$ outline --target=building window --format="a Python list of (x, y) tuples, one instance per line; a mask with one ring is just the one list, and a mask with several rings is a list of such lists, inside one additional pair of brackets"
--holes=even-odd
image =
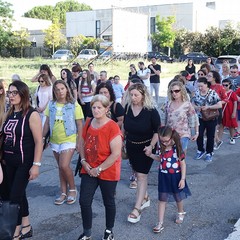
[(150, 17), (150, 34), (152, 34), (156, 32), (155, 21), (155, 17)]
[(101, 28), (101, 24), (100, 20), (96, 20), (96, 38), (100, 38)]
[(102, 38), (106, 41), (110, 41), (111, 43), (112, 39), (112, 35), (103, 35)]

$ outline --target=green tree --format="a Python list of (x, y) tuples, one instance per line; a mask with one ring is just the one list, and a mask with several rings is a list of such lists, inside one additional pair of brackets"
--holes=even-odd
[(55, 15), (57, 14), (54, 14), (54, 7), (52, 6), (45, 5), (47, 6), (37, 6), (28, 11), (29, 12), (24, 13), (24, 17), (33, 18), (49, 20), (53, 20)]
[(11, 10), (11, 4), (0, 0), (0, 52), (1, 52), (8, 46), (11, 35), (11, 22), (13, 15), (13, 10)]
[(175, 22), (176, 21), (174, 16), (170, 16), (166, 18), (162, 18), (162, 20), (158, 14), (156, 17), (156, 24), (157, 32), (152, 35), (153, 42), (159, 47), (162, 48), (166, 47), (171, 48), (173, 47), (176, 36), (176, 33), (174, 29), (173, 30), (173, 25)]
[(52, 50), (52, 53), (54, 53), (56, 48), (57, 48), (60, 46), (65, 45), (67, 41), (66, 37), (62, 34), (61, 30), (61, 26), (57, 19), (55, 19), (54, 18), (53, 23), (48, 29), (44, 31), (46, 34), (45, 38), (44, 39), (44, 45)]
[(13, 40), (12, 38), (13, 47), (18, 48), (20, 48), (21, 59), (23, 56), (23, 50), (26, 46), (27, 47), (31, 45), (31, 42), (28, 40), (29, 36), (29, 31), (28, 33), (27, 29), (23, 28), (19, 31), (17, 31), (13, 32)]
[(89, 10), (93, 9), (90, 6), (83, 3), (79, 3), (78, 1), (74, 0), (67, 0), (59, 2), (53, 7), (54, 6), (41, 6), (35, 7), (29, 11), (25, 13), (24, 14), (25, 17), (29, 17), (33, 18), (44, 19), (53, 21), (54, 19), (58, 19), (59, 23), (63, 26), (67, 25), (66, 24), (66, 12), (73, 12)]
[(80, 35), (73, 37), (70, 41), (69, 48), (70, 46), (70, 49), (75, 56), (77, 56), (77, 55), (80, 51), (84, 41), (86, 37), (82, 35)]

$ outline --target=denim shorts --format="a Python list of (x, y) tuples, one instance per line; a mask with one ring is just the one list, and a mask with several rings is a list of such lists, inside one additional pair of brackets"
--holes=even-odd
[(50, 143), (50, 146), (52, 150), (53, 151), (57, 153), (62, 153), (60, 152), (66, 151), (71, 149), (75, 149), (76, 147), (76, 143), (72, 143), (68, 142), (66, 143), (58, 144)]
[(188, 146), (189, 140), (191, 140), (187, 137), (182, 137), (181, 140), (182, 147), (183, 151), (186, 151)]

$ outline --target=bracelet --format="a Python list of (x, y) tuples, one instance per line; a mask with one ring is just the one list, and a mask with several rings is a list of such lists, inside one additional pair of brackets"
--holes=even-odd
[(87, 160), (84, 158), (83, 158), (79, 161), (82, 163)]
[(41, 162), (33, 162), (33, 165), (40, 167), (41, 166)]

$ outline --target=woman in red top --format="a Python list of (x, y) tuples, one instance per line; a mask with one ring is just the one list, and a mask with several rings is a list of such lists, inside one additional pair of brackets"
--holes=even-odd
[(116, 212), (115, 199), (115, 194), (117, 183), (120, 179), (121, 156), (122, 138), (120, 129), (116, 122), (110, 119), (107, 115), (109, 108), (109, 99), (103, 95), (95, 95), (90, 103), (93, 115), (93, 119), (88, 119), (83, 130), (84, 148), (84, 156), (82, 156), (81, 162), (83, 167), (81, 170), (80, 203), (81, 211), (83, 222), (83, 232), (77, 240), (86, 240), (91, 239), (92, 217), (92, 207), (91, 207), (94, 195), (97, 188), (99, 186), (102, 194), (106, 215), (106, 228), (102, 240), (113, 239), (112, 229), (114, 225)]
[[(207, 75), (207, 81), (211, 83), (210, 89), (215, 90), (221, 100), (222, 104), (226, 103), (227, 101), (227, 96), (226, 92), (224, 88), (221, 84), (221, 79), (220, 75), (217, 71), (211, 70)], [(222, 122), (222, 109), (223, 108), (219, 109), (220, 115), (219, 113), (218, 122), (216, 127), (215, 136), (215, 141), (214, 150), (218, 150), (219, 148), (222, 144), (223, 143), (219, 135), (219, 127)]]

